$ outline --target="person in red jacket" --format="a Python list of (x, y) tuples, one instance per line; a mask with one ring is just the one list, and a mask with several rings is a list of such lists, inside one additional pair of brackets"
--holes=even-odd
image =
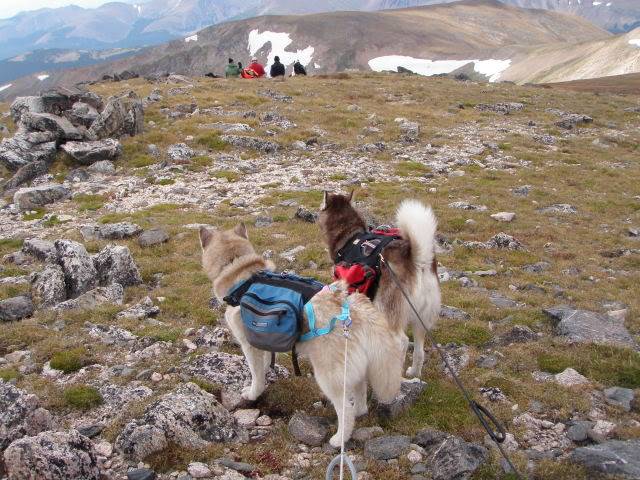
[(251, 70), (253, 70), (258, 77), (263, 77), (266, 73), (264, 67), (264, 66), (259, 63), (258, 62), (257, 58), (252, 58), (251, 63), (247, 68)]

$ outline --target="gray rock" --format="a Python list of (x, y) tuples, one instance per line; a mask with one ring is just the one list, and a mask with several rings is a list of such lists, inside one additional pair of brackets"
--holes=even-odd
[(307, 209), (303, 207), (299, 207), (295, 214), (295, 218), (302, 220), (309, 223), (316, 223), (318, 219), (318, 214)]
[(488, 243), (489, 248), (503, 249), (516, 250), (522, 250), (523, 248), (522, 244), (518, 240), (511, 236), (505, 233), (501, 232), (490, 239)]
[(452, 306), (442, 305), (440, 312), (440, 316), (443, 318), (457, 320), (467, 320), (471, 318), (469, 314), (463, 310)]
[(297, 441), (310, 446), (321, 446), (329, 432), (329, 423), (327, 419), (323, 417), (310, 416), (298, 411), (291, 418), (288, 425), (288, 431)]
[(70, 197), (71, 191), (64, 186), (57, 184), (47, 184), (34, 187), (19, 189), (14, 195), (14, 202), (21, 211), (32, 210), (40, 208), (44, 206)]
[(256, 218), (255, 223), (256, 228), (263, 228), (271, 226), (273, 223), (273, 218), (270, 217), (260, 216)]
[(285, 103), (292, 103), (294, 99), (290, 96), (268, 89), (257, 93), (260, 95), (278, 101)]
[(52, 132), (55, 136), (56, 140), (61, 141), (83, 140), (83, 135), (70, 121), (63, 117), (47, 113), (25, 113), (21, 116), (20, 125), (29, 132)]
[(145, 468), (139, 468), (135, 469), (127, 471), (127, 480), (155, 480), (157, 477), (156, 473), (152, 470)]
[(97, 454), (90, 439), (81, 435), (75, 430), (59, 432), (43, 432), (34, 437), (25, 437), (12, 443), (4, 453), (4, 463), (10, 480), (24, 479), (55, 480), (80, 479), (87, 480), (100, 480), (101, 476), (97, 458)]
[(551, 265), (547, 262), (542, 261), (534, 264), (527, 265), (522, 267), (522, 270), (528, 273), (541, 273), (549, 269)]
[(164, 243), (169, 240), (169, 234), (165, 230), (158, 228), (155, 229), (147, 230), (142, 233), (138, 238), (138, 242), (141, 247), (148, 247)]
[(364, 456), (370, 458), (377, 460), (387, 460), (397, 458), (410, 450), (411, 439), (407, 436), (399, 435), (397, 436), (384, 436), (375, 438), (367, 441), (364, 447)]
[(469, 479), (479, 467), (489, 459), (489, 452), (483, 446), (473, 443), (469, 443), (458, 437), (434, 430), (426, 429), (419, 432), (412, 441), (426, 450), (426, 464), (428, 472), (433, 480)]
[(574, 442), (582, 442), (588, 440), (588, 434), (589, 430), (593, 427), (593, 422), (580, 421), (582, 422), (577, 422), (569, 427), (567, 430), (567, 437)]
[(461, 201), (456, 201), (458, 202), (453, 202), (448, 205), (449, 208), (464, 210), (471, 211), (487, 211), (487, 207), (484, 205), (474, 205), (467, 202)]
[(577, 448), (569, 455), (569, 459), (574, 462), (585, 466), (588, 471), (596, 471), (607, 474), (620, 475), (625, 478), (636, 479), (640, 479), (640, 455), (637, 454), (640, 450), (640, 440), (636, 439), (627, 441), (613, 440), (607, 441), (598, 445)]
[(60, 264), (65, 274), (65, 280), (67, 287), (67, 298), (74, 298), (94, 288), (98, 285), (98, 273), (91, 258), (82, 244), (73, 241), (65, 240), (57, 240), (54, 244)]
[(506, 115), (510, 114), (511, 112), (520, 111), (524, 110), (524, 104), (516, 102), (506, 102), (508, 103), (485, 104), (479, 104), (475, 106), (475, 109), (481, 111), (489, 111)]
[(568, 114), (559, 121), (554, 124), (561, 128), (571, 130), (579, 125), (592, 123), (594, 119), (586, 115), (580, 114)]
[(104, 109), (96, 119), (89, 130), (89, 135), (94, 138), (100, 139), (109, 138), (119, 138), (126, 135), (134, 136), (143, 132), (144, 124), (144, 111), (142, 103), (133, 91), (128, 94), (120, 97), (110, 97)]
[(247, 148), (257, 150), (266, 153), (274, 153), (278, 150), (279, 146), (277, 143), (272, 142), (260, 139), (261, 138), (233, 135), (221, 135), (221, 140), (234, 146), (240, 148)]
[(615, 406), (620, 407), (628, 412), (631, 411), (632, 404), (634, 400), (635, 396), (635, 392), (631, 389), (619, 387), (612, 387), (604, 390), (605, 400), (611, 405)]
[(52, 423), (52, 417), (50, 413), (40, 406), (40, 402), (37, 396), (20, 389), (0, 379), (0, 452), (4, 451), (12, 442), (21, 438), (26, 435), (35, 435), (50, 428)]
[(146, 297), (143, 301), (117, 314), (116, 318), (120, 319), (124, 319), (141, 320), (143, 319), (157, 316), (160, 312), (160, 308), (154, 305), (150, 297)]
[(127, 330), (113, 325), (103, 325), (86, 322), (85, 327), (88, 331), (88, 335), (99, 340), (103, 343), (109, 345), (118, 345), (129, 344), (135, 341), (138, 337)]
[(99, 161), (114, 160), (122, 154), (122, 146), (118, 140), (108, 138), (103, 140), (80, 142), (67, 142), (61, 146), (62, 150), (79, 163), (83, 165), (90, 165)]
[(506, 346), (511, 344), (518, 343), (526, 343), (536, 341), (539, 339), (539, 335), (535, 332), (532, 331), (529, 327), (521, 325), (516, 325), (509, 330), (509, 331), (502, 335), (496, 338), (495, 343)]
[(247, 463), (234, 461), (228, 458), (220, 458), (215, 462), (221, 465), (232, 470), (246, 474), (249, 474), (257, 470), (255, 466)]
[(88, 171), (92, 173), (96, 173), (106, 175), (111, 175), (115, 174), (116, 170), (115, 166), (112, 161), (106, 160), (102, 160), (94, 163), (87, 168), (87, 172)]
[(351, 439), (356, 442), (360, 443), (364, 443), (367, 441), (383, 434), (384, 430), (378, 426), (372, 427), (361, 427), (354, 430)]
[(188, 161), (196, 155), (193, 149), (184, 143), (181, 143), (172, 145), (167, 148), (167, 155), (171, 160), (179, 162), (184, 161)]
[(4, 138), (0, 143), (0, 164), (2, 164), (11, 171), (15, 171), (29, 163), (38, 162), (50, 163), (54, 158), (57, 150), (55, 135), (49, 132), (18, 132), (11, 138)]
[(568, 214), (573, 214), (577, 213), (577, 208), (569, 204), (553, 204), (551, 205), (537, 210), (540, 212), (545, 213)]
[(66, 300), (67, 296), (64, 271), (59, 265), (53, 264), (48, 264), (42, 271), (33, 273), (30, 278), (31, 286), (31, 293), (34, 303), (40, 308), (47, 308), (52, 307)]
[(87, 225), (80, 227), (80, 233), (85, 241), (102, 240), (120, 240), (132, 237), (139, 234), (143, 229), (137, 225), (127, 222), (122, 222), (120, 223), (92, 225)]
[(513, 188), (512, 193), (517, 196), (527, 197), (533, 187), (529, 185), (523, 185), (525, 186), (521, 186)]
[(242, 440), (247, 438), (246, 432), (239, 426), (234, 418), (213, 396), (191, 382), (180, 386), (174, 391), (165, 395), (147, 407), (143, 416), (127, 424), (115, 442), (116, 448), (126, 456), (139, 460), (164, 449), (171, 444), (187, 449), (203, 449), (209, 447), (213, 441), (217, 443)]
[(0, 301), (0, 322), (5, 322), (21, 320), (30, 316), (33, 315), (34, 307), (32, 300), (26, 296), (18, 296), (16, 297), (10, 298)]
[(255, 130), (248, 125), (243, 123), (231, 123), (217, 122), (210, 124), (203, 124), (199, 125), (199, 129), (209, 129), (218, 130), (224, 133), (235, 133), (252, 132)]
[(427, 387), (427, 383), (417, 378), (409, 380), (404, 380), (401, 384), (400, 391), (392, 403), (386, 405), (380, 404), (378, 408), (382, 414), (394, 418), (411, 408), (419, 399), (421, 395)]
[(481, 355), (477, 360), (475, 365), (481, 368), (491, 369), (495, 368), (498, 364), (498, 360), (496, 356), (492, 355)]
[(638, 345), (625, 327), (623, 320), (606, 315), (584, 310), (577, 310), (565, 305), (560, 305), (542, 310), (556, 322), (555, 333), (568, 338), (571, 342), (590, 342), (611, 345), (624, 346), (638, 349)]
[(19, 123), (23, 114), (32, 113), (46, 113), (45, 105), (41, 96), (27, 96), (23, 97), (17, 97), (11, 105), (10, 110), (11, 116), (15, 124)]
[(43, 161), (34, 161), (23, 166), (18, 169), (11, 179), (8, 180), (2, 187), (4, 191), (14, 190), (22, 185), (31, 181), (37, 177), (46, 174), (48, 171), (49, 167), (47, 163)]
[(64, 116), (75, 126), (79, 127), (90, 128), (94, 121), (98, 118), (99, 114), (96, 108), (84, 102), (75, 102), (71, 109), (64, 112)]
[(125, 246), (115, 245), (108, 245), (93, 257), (93, 262), (98, 275), (98, 281), (100, 285), (109, 285), (117, 283), (125, 287), (138, 285), (142, 283), (142, 279), (138, 267), (132, 257), (129, 248)]
[(124, 300), (124, 291), (122, 286), (118, 283), (105, 287), (99, 287), (82, 294), (77, 297), (58, 304), (51, 309), (60, 311), (65, 310), (92, 310), (103, 304), (110, 304), (121, 305)]

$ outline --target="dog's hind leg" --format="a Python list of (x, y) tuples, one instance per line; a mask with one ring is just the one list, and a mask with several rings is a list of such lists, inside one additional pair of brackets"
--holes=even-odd
[(335, 435), (329, 441), (330, 445), (336, 448), (340, 447), (344, 433), (344, 439), (346, 443), (350, 438), (355, 424), (356, 412), (355, 406), (356, 402), (355, 393), (354, 389), (349, 390), (347, 386), (346, 404), (344, 407), (344, 419), (343, 416), (343, 394), (341, 389), (332, 392), (328, 392), (328, 396), (335, 408), (338, 420), (338, 429)]
[(424, 353), (424, 348), (426, 333), (422, 325), (421, 325), (417, 319), (413, 324), (413, 329), (412, 327), (414, 343), (412, 366), (407, 369), (406, 376), (410, 378), (420, 377), (423, 367), (425, 354)]
[(251, 375), (251, 385), (247, 387), (243, 388), (241, 395), (245, 400), (254, 401), (264, 392), (266, 379), (266, 369), (268, 365), (270, 357), (270, 353), (255, 348), (247, 344), (243, 344), (242, 347), (243, 352), (247, 360)]
[(359, 417), (368, 414), (367, 397), (367, 381), (363, 381), (356, 386), (354, 394), (355, 396), (355, 413), (356, 417)]

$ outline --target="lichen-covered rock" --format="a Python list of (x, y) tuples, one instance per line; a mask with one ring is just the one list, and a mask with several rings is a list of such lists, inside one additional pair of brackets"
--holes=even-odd
[(143, 105), (141, 101), (133, 91), (128, 94), (120, 97), (110, 97), (104, 109), (92, 124), (89, 133), (90, 136), (98, 139), (111, 138), (118, 138), (125, 135), (134, 136), (142, 132), (144, 125), (144, 112)]
[(18, 296), (16, 297), (10, 298), (0, 301), (0, 322), (5, 322), (21, 320), (31, 316), (34, 310), (34, 306), (31, 298), (24, 296)]
[(189, 160), (196, 155), (193, 149), (184, 143), (180, 143), (169, 146), (167, 149), (167, 156), (172, 160), (178, 162), (183, 162)]
[(14, 202), (21, 211), (37, 209), (49, 204), (68, 198), (71, 194), (70, 190), (63, 186), (58, 184), (48, 184), (34, 187), (22, 188), (17, 191), (14, 195)]
[(68, 142), (62, 145), (61, 149), (65, 152), (77, 162), (83, 165), (90, 165), (99, 161), (109, 160), (113, 160), (119, 157), (122, 153), (122, 146), (118, 140), (109, 138), (102, 140), (83, 142)]
[(67, 289), (67, 298), (75, 298), (82, 294), (95, 288), (98, 284), (98, 273), (91, 258), (83, 245), (77, 242), (66, 240), (56, 240), (54, 244), (60, 264), (64, 272)]
[(11, 179), (8, 180), (2, 187), (5, 192), (8, 191), (14, 190), (38, 177), (47, 173), (49, 168), (48, 163), (40, 160), (25, 164), (18, 169)]
[(34, 435), (50, 428), (52, 423), (52, 417), (48, 410), (40, 407), (40, 402), (36, 395), (30, 394), (0, 379), (0, 453), (8, 447), (10, 443), (27, 435)]
[(55, 310), (91, 310), (103, 304), (108, 304), (121, 305), (124, 300), (124, 291), (122, 285), (115, 283), (106, 287), (98, 287), (82, 294), (77, 297), (58, 304), (52, 308)]
[(589, 471), (595, 471), (607, 474), (616, 475), (620, 475), (624, 478), (636, 479), (640, 478), (640, 447), (640, 440), (635, 439), (626, 441), (616, 440), (611, 440), (600, 444), (577, 448), (569, 456), (570, 460), (576, 463), (582, 464)]
[(53, 133), (58, 141), (79, 140), (83, 140), (83, 134), (66, 118), (47, 113), (24, 113), (21, 117), (20, 123), (25, 130), (32, 132), (49, 132)]
[(85, 225), (80, 228), (80, 232), (85, 241), (100, 240), (120, 240), (132, 237), (142, 232), (142, 228), (135, 224), (127, 222), (122, 222), (118, 223), (113, 223), (94, 225)]
[(93, 480), (100, 480), (101, 474), (98, 464), (97, 455), (92, 442), (75, 430), (60, 432), (44, 432), (32, 437), (25, 437), (12, 443), (4, 453), (4, 460), (9, 480), (22, 480), (26, 479), (43, 480), (68, 480), (72, 479)]
[(35, 162), (44, 162), (45, 164), (51, 161), (56, 155), (56, 146), (55, 135), (50, 132), (19, 132), (10, 138), (4, 138), (0, 143), (0, 163), (10, 170), (14, 171), (28, 164)]
[(150, 297), (146, 297), (141, 302), (117, 314), (116, 318), (120, 319), (139, 320), (157, 316), (160, 312), (160, 308), (154, 304)]
[(118, 283), (124, 287), (138, 285), (142, 283), (142, 279), (138, 267), (132, 257), (129, 248), (125, 246), (113, 245), (108, 245), (93, 258), (94, 265), (98, 274), (98, 281), (100, 285), (109, 285), (114, 283)]
[(24, 253), (30, 255), (42, 261), (49, 262), (57, 262), (58, 254), (53, 242), (36, 238), (24, 240), (22, 251)]
[(198, 449), (205, 448), (213, 442), (241, 441), (247, 438), (245, 430), (237, 424), (235, 419), (213, 396), (191, 382), (180, 386), (175, 391), (165, 395), (159, 400), (149, 406), (142, 417), (127, 424), (116, 440), (116, 448), (127, 456), (137, 459), (142, 459), (153, 453), (161, 451), (171, 444), (190, 449)]
[(31, 293), (34, 303), (40, 308), (47, 308), (52, 307), (60, 303), (65, 301), (67, 296), (64, 271), (59, 265), (49, 264), (42, 271), (33, 273), (30, 278), (31, 284)]
[(278, 150), (279, 146), (278, 144), (273, 142), (254, 137), (231, 135), (221, 135), (221, 140), (236, 147), (243, 148), (247, 148), (261, 151), (265, 153), (274, 153)]
[(310, 446), (321, 446), (328, 434), (330, 425), (327, 419), (323, 417), (311, 416), (307, 415), (302, 412), (296, 412), (289, 422), (288, 427), (288, 431), (297, 441)]

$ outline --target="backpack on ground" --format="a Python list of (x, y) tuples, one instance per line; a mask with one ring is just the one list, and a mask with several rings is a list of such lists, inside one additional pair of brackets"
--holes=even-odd
[(224, 301), (231, 306), (240, 306), (241, 315), (248, 341), (253, 347), (270, 352), (285, 352), (292, 351), (301, 334), (304, 316), (304, 307), (325, 285), (313, 279), (290, 274), (262, 271), (253, 275), (250, 279), (235, 286)]

